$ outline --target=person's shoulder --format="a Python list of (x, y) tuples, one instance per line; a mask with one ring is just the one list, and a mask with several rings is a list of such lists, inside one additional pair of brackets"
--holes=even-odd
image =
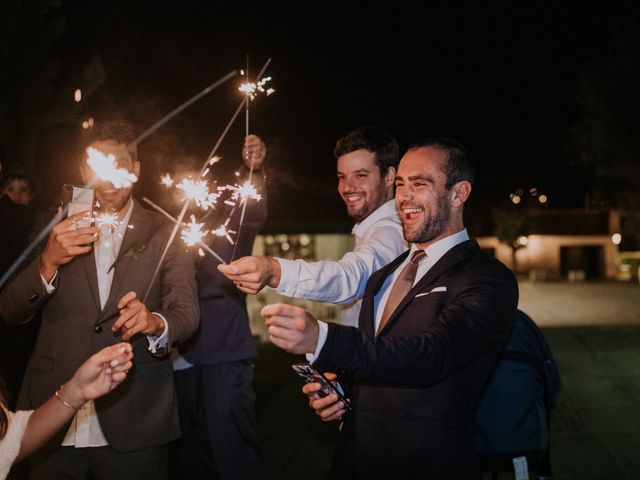
[(479, 273), (482, 272), (486, 274), (512, 278), (515, 282), (515, 276), (511, 270), (491, 254), (481, 249), (475, 240), (471, 239), (461, 245), (469, 252), (467, 264), (464, 269), (468, 273), (475, 272)]

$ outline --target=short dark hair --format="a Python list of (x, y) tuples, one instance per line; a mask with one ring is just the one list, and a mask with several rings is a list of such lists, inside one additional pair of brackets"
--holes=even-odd
[(385, 175), (391, 166), (397, 169), (399, 161), (399, 147), (397, 141), (388, 133), (378, 128), (371, 126), (362, 126), (352, 131), (344, 137), (339, 139), (334, 150), (334, 154), (336, 158), (360, 149), (365, 149), (375, 154), (375, 161), (380, 170), (381, 175)]
[(82, 160), (87, 147), (96, 142), (101, 141), (110, 141), (122, 145), (126, 145), (131, 155), (132, 160), (137, 161), (137, 149), (134, 143), (136, 136), (135, 129), (130, 125), (126, 123), (118, 121), (105, 121), (101, 122), (97, 122), (90, 128), (83, 130), (80, 136), (78, 145), (80, 159)]
[(0, 185), (0, 190), (4, 190), (8, 185), (14, 181), (20, 181), (25, 182), (32, 194), (35, 193), (35, 186), (33, 181), (31, 177), (24, 173), (16, 172), (14, 173), (10, 173), (1, 178)]
[(473, 184), (474, 178), (474, 168), (468, 150), (460, 143), (452, 139), (444, 137), (429, 137), (414, 142), (409, 146), (408, 150), (412, 150), (427, 147), (433, 147), (445, 151), (447, 154), (446, 164), (444, 170), (447, 180), (446, 188), (448, 189), (460, 181), (467, 181)]

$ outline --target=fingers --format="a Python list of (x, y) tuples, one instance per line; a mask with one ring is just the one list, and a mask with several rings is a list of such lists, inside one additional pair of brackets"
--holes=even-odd
[[(129, 305), (129, 303), (136, 299), (137, 295), (135, 291), (131, 291), (127, 293), (118, 301), (117, 307), (120, 309), (133, 306), (134, 305)], [(137, 302), (140, 303), (142, 302)]]
[(304, 315), (305, 310), (300, 307), (295, 306), (282, 303), (277, 303), (263, 307), (261, 311), (261, 315), (267, 318), (267, 324), (269, 324), (269, 319), (273, 318), (275, 322), (278, 318), (294, 318), (298, 316)]
[(331, 421), (339, 419), (344, 415), (345, 411), (343, 402), (339, 400), (336, 394), (331, 394), (323, 398), (310, 397), (309, 401), (309, 405), (323, 421)]
[(133, 358), (132, 347), (129, 343), (123, 342), (104, 348), (92, 356), (90, 360), (91, 361), (96, 364), (103, 364), (107, 363), (112, 367), (120, 364), (125, 363)]

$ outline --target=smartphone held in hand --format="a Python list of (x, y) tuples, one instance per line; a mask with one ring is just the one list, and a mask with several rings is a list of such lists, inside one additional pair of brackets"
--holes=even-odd
[(328, 380), (323, 374), (315, 370), (308, 364), (301, 363), (292, 365), (293, 370), (304, 379), (306, 383), (311, 383), (315, 382), (320, 383), (321, 389), (316, 394), (320, 397), (324, 397), (332, 394), (336, 394), (339, 400), (343, 402), (346, 410), (349, 411), (352, 409), (350, 402), (344, 395), (342, 388), (338, 382)]
[[(92, 212), (94, 203), (95, 194), (95, 190), (93, 186), (81, 186), (68, 184), (64, 184), (62, 188), (63, 218), (82, 212), (87, 211)], [(90, 227), (93, 221), (93, 220), (90, 216), (79, 221), (76, 228)]]

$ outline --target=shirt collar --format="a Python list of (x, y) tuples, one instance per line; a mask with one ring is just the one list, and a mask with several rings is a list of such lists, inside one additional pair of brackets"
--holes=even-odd
[(395, 200), (393, 199), (384, 203), (363, 220), (362, 222), (355, 224), (352, 230), (352, 234), (358, 237), (362, 237), (370, 227), (380, 220), (389, 217), (394, 217), (399, 223), (399, 219), (396, 208)]
[[(439, 240), (428, 246), (425, 250), (430, 265), (433, 265), (451, 249), (461, 243), (470, 239), (467, 230), (463, 228), (462, 230)], [(418, 249), (417, 244), (412, 244), (410, 251), (409, 257), (410, 259), (411, 254)]]

